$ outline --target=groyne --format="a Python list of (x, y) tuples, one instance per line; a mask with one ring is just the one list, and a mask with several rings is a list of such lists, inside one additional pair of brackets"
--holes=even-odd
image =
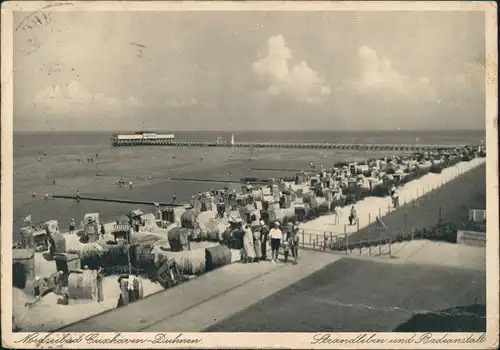
[(123, 140), (113, 139), (112, 146), (116, 147), (129, 146), (159, 146), (182, 147), (193, 147), (244, 148), (265, 148), (288, 149), (321, 149), (344, 150), (367, 150), (412, 151), (435, 151), (459, 148), (466, 145), (430, 145), (408, 144), (350, 144), (328, 143), (277, 143), (271, 142), (267, 143), (259, 142), (248, 142), (220, 143), (208, 141), (176, 141), (159, 139), (146, 141), (142, 140), (126, 139)]
[(154, 206), (155, 204), (159, 204), (160, 206), (171, 207), (180, 207), (185, 204), (159, 202), (159, 203), (154, 202), (150, 201), (128, 200), (122, 199), (116, 199), (104, 197), (103, 198), (97, 197), (90, 197), (80, 196), (80, 197), (65, 195), (53, 195), (52, 198), (57, 199), (65, 199), (85, 201), (109, 202), (114, 203), (130, 204), (149, 205)]

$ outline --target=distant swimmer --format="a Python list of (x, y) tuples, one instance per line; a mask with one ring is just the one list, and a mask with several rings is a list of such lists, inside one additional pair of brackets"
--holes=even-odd
[(78, 157), (77, 160), (79, 162), (82, 160)]
[(41, 161), (41, 158), (39, 157), (36, 159), (39, 161)]
[(32, 192), (32, 197), (35, 198), (36, 197), (36, 193), (34, 192)]
[(98, 155), (99, 156), (96, 152), (95, 158), (98, 159)]
[(172, 199), (172, 201), (174, 204), (177, 203), (177, 197), (175, 193), (174, 192)]
[(46, 192), (45, 196), (45, 200), (48, 200), (49, 198), (49, 196)]
[(57, 181), (53, 180), (53, 186), (56, 186), (56, 182)]
[(203, 162), (203, 157), (202, 158), (201, 156), (200, 161)]
[(120, 187), (123, 187), (124, 183), (124, 181), (121, 177), (118, 183)]
[(129, 187), (131, 190), (133, 186), (132, 181), (129, 181)]
[(80, 200), (80, 193), (78, 189), (76, 192), (76, 199), (78, 203)]

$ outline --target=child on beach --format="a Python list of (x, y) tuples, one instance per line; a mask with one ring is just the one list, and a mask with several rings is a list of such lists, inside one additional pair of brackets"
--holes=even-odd
[(278, 261), (279, 247), (280, 249), (281, 241), (283, 240), (283, 236), (282, 232), (279, 228), (279, 223), (275, 221), (274, 227), (270, 230), (269, 235), (269, 236), (271, 240), (272, 260), (273, 263), (277, 263)]
[(74, 218), (72, 218), (69, 225), (69, 233), (72, 234), (75, 232), (76, 223), (75, 222)]

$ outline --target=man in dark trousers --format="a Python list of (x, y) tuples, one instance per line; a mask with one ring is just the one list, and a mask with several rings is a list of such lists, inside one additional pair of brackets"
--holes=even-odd
[(262, 253), (261, 260), (266, 260), (267, 258), (267, 244), (269, 233), (269, 229), (268, 227), (263, 220), (260, 220), (261, 241), (261, 251)]

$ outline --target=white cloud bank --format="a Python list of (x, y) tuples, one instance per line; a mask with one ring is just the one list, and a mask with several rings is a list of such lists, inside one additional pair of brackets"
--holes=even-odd
[(127, 107), (140, 106), (141, 102), (134, 96), (130, 96), (126, 99), (122, 100), (104, 95), (103, 93), (93, 94), (82, 84), (77, 81), (72, 81), (65, 85), (61, 85), (49, 86), (38, 92), (35, 97), (33, 102), (35, 107), (40, 107), (53, 112), (60, 113), (74, 111), (84, 111), (90, 108), (92, 109), (114, 111)]
[(293, 56), (291, 51), (286, 45), (283, 35), (278, 35), (269, 38), (267, 42), (267, 51), (265, 56), (253, 63), (253, 71), (260, 80), (267, 85), (266, 92), (271, 95), (281, 95), (294, 98), (302, 102), (313, 103), (330, 94), (331, 90), (329, 85), (323, 83), (317, 72), (312, 69), (303, 61), (293, 65)]
[(360, 75), (356, 79), (345, 82), (358, 93), (362, 95), (377, 94), (386, 94), (386, 96), (403, 97), (420, 100), (425, 99), (435, 99), (435, 93), (428, 77), (422, 77), (413, 79), (396, 71), (392, 66), (391, 60), (385, 56), (379, 57), (376, 51), (366, 46), (362, 46), (358, 51), (358, 58), (361, 69)]

